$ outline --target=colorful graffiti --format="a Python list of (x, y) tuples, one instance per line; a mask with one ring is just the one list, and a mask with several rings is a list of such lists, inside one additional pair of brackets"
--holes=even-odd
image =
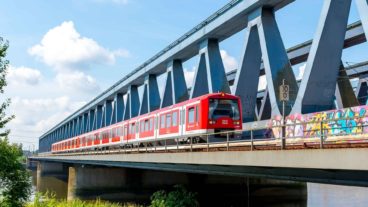
[[(325, 136), (352, 135), (357, 134), (368, 133), (368, 106), (359, 106), (357, 107), (347, 108), (343, 109), (320, 112), (302, 115), (300, 114), (294, 114), (290, 115), (285, 119), (286, 123), (286, 137), (302, 137), (304, 138), (317, 137), (321, 136), (321, 132)], [(277, 138), (281, 137), (281, 132), (282, 128), (277, 126), (280, 126), (282, 122), (282, 116), (277, 117), (273, 118), (270, 124), (270, 128), (272, 125), (272, 130), (275, 137)]]

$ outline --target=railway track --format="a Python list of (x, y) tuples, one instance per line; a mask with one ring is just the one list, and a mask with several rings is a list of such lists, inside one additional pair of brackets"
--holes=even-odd
[[(287, 138), (285, 148), (281, 149), (281, 139), (278, 139), (246, 140), (223, 142), (187, 144), (173, 144), (161, 146), (148, 145), (148, 143), (142, 143), (137, 146), (124, 147), (104, 150), (100, 149), (96, 149), (92, 151), (86, 151), (62, 153), (43, 153), (38, 156), (64, 156), (87, 155), (117, 154), (127, 154), (150, 153), (175, 153), (198, 152), (208, 152), (231, 151), (256, 151), (277, 150), (299, 150), (322, 149), (353, 148), (368, 148), (368, 135), (350, 135), (348, 136), (337, 136), (325, 138), (322, 141), (320, 137), (310, 138)], [(323, 143), (321, 146), (321, 140)]]

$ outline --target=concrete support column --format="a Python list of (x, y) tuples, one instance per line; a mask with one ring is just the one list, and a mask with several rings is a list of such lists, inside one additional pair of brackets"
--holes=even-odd
[(193, 98), (210, 93), (223, 92), (227, 93), (231, 93), (228, 81), (226, 76), (224, 67), (220, 53), (218, 39), (208, 39), (200, 43), (200, 47), (199, 54), (200, 58), (198, 66), (195, 75), (194, 81), (191, 92), (191, 98)]
[(138, 88), (136, 85), (130, 85), (128, 91), (127, 95), (126, 106), (124, 112), (124, 120), (127, 120), (134, 117), (138, 115), (139, 111), (140, 101), (139, 99)]
[(159, 89), (158, 87), (156, 75), (147, 75), (145, 78), (145, 82), (143, 86), (144, 87), (143, 92), (143, 96), (139, 112), (140, 115), (145, 114), (160, 108), (161, 98), (160, 99)]
[(112, 200), (116, 199), (129, 201), (130, 200), (140, 198), (148, 199), (155, 191), (169, 188), (177, 184), (182, 184), (186, 185), (191, 184), (191, 176), (185, 173), (145, 170), (129, 168), (119, 168), (96, 166), (84, 166), (76, 165), (69, 168), (67, 200), (78, 198), (89, 200), (98, 197), (102, 199)]
[(37, 179), (36, 184), (37, 182), (37, 191), (40, 192), (46, 193), (47, 192), (55, 192), (58, 199), (59, 198), (66, 198), (67, 188), (67, 183), (68, 175), (67, 166), (61, 163), (47, 162), (38, 162), (37, 167)]
[(341, 58), (350, 8), (351, 4), (351, 0), (325, 0), (317, 31), (314, 39), (311, 48), (306, 65), (305, 72), (301, 83), (296, 102), (293, 109), (293, 113), (302, 113), (302, 114), (322, 111), (334, 108), (334, 98), (339, 70), (341, 65)]
[(68, 179), (68, 188), (67, 199), (72, 200), (76, 198), (89, 199), (93, 199), (99, 196), (101, 199), (108, 198), (111, 200), (114, 195), (118, 198), (119, 195), (115, 194), (122, 192), (124, 188), (127, 188), (127, 184), (132, 181), (128, 181), (127, 176), (127, 170), (123, 168), (96, 167), (83, 166), (73, 166), (68, 169), (69, 174)]
[(187, 86), (185, 80), (184, 73), (181, 60), (173, 60), (168, 63), (167, 68), (167, 76), (163, 95), (161, 103), (161, 108), (165, 107), (185, 101), (189, 99), (188, 91)]

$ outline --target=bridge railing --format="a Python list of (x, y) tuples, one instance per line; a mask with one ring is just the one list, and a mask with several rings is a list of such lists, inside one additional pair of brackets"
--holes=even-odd
[[(368, 146), (368, 117), (350, 117), (348, 118), (326, 119), (303, 122), (297, 122), (282, 124), (275, 124), (270, 121), (270, 125), (265, 127), (254, 127), (249, 129), (203, 134), (195, 134), (174, 138), (164, 138), (145, 140), (143, 139), (132, 142), (125, 141), (109, 147), (97, 147), (92, 150), (70, 150), (70, 152), (57, 153), (60, 155), (93, 154), (122, 153), (143, 153), (166, 152), (221, 151), (252, 150), (274, 150), (293, 149), (316, 148), (330, 148), (360, 146)], [(282, 128), (286, 130), (282, 133)]]

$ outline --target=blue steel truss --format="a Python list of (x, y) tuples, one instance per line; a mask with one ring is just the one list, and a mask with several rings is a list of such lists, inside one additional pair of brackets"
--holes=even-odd
[[(205, 93), (221, 91), (230, 92), (230, 85), (234, 85), (234, 93), (242, 98), (243, 106), (244, 122), (268, 119), (273, 115), (279, 115), (281, 110), (281, 103), (278, 96), (278, 87), (284, 79), (291, 88), (290, 101), (287, 105), (287, 113), (307, 113), (330, 109), (334, 107), (346, 107), (367, 103), (367, 62), (346, 69), (341, 62), (341, 54), (343, 49), (366, 41), (364, 30), (368, 33), (368, 5), (366, 0), (355, 0), (357, 4), (362, 23), (357, 23), (347, 26), (347, 20), (352, 0), (325, 0), (315, 38), (286, 51), (275, 18), (275, 13), (295, 0), (233, 0), (137, 68), (87, 104), (41, 136), (39, 146), (40, 152), (49, 151), (52, 143), (119, 122), (150, 111), (186, 100), (190, 97), (195, 97)], [(219, 43), (245, 28), (248, 30), (245, 42), (240, 68), (225, 75), (219, 48)], [(182, 63), (196, 55), (200, 56), (194, 82), (189, 95), (185, 82)], [(306, 74), (299, 84), (296, 80), (290, 66), (306, 61)], [(158, 91), (157, 76), (164, 73), (168, 73), (163, 97), (160, 97)], [(268, 83), (265, 92), (257, 91), (258, 79), (259, 75), (265, 75)], [(346, 77), (359, 77), (360, 81), (355, 93)], [(143, 99), (140, 102), (137, 87), (143, 85)], [(122, 97), (126, 95), (126, 103)], [(317, 89), (323, 85), (323, 90)], [(327, 61), (326, 56), (330, 57)]]

